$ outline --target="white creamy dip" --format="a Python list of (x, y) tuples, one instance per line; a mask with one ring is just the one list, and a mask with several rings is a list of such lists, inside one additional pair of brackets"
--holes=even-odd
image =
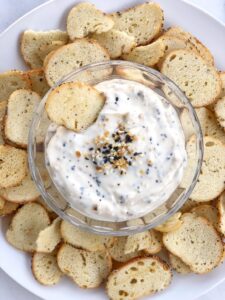
[(48, 136), (53, 135), (47, 145), (46, 154), (47, 164), (54, 182), (71, 206), (89, 216), (103, 220), (122, 221), (144, 215), (160, 204), (166, 201), (181, 182), (187, 158), (186, 154), (184, 134), (176, 111), (168, 101), (144, 85), (123, 79), (114, 79), (97, 84), (96, 88), (106, 94), (106, 102), (95, 123), (90, 126), (85, 132), (76, 133), (61, 126), (57, 127), (53, 124), (48, 128)]

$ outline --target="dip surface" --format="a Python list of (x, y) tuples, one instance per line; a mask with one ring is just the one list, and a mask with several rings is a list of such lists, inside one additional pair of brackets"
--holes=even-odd
[(71, 206), (88, 216), (102, 220), (123, 221), (144, 215), (168, 199), (181, 181), (186, 163), (187, 158), (186, 154), (184, 134), (176, 111), (168, 101), (149, 88), (139, 83), (121, 79), (113, 79), (99, 83), (96, 88), (106, 94), (106, 102), (95, 123), (82, 133), (76, 133), (61, 126), (57, 127), (54, 123), (49, 127), (47, 137), (46, 160), (52, 179), (61, 193)]

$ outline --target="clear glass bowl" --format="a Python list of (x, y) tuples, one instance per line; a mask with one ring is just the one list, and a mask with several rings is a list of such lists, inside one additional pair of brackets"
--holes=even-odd
[[(137, 233), (148, 229), (153, 228), (163, 222), (176, 212), (183, 205), (190, 195), (197, 181), (200, 171), (203, 154), (202, 134), (198, 119), (192, 106), (188, 100), (178, 87), (165, 76), (153, 69), (135, 63), (124, 61), (110, 61), (108, 62), (101, 62), (85, 66), (69, 74), (65, 77), (45, 95), (33, 117), (29, 135), (29, 147), (28, 151), (29, 157), (29, 164), (32, 176), (39, 190), (47, 205), (62, 218), (83, 229), (98, 234), (103, 234), (119, 236)], [(40, 142), (40, 135), (46, 135), (48, 124), (52, 123), (47, 118), (45, 110), (45, 105), (49, 92), (62, 83), (74, 81), (81, 81), (93, 85), (106, 80), (114, 78), (118, 78), (130, 80), (141, 83), (149, 87), (162, 96), (164, 96), (176, 109), (179, 116), (185, 108), (188, 112), (188, 127), (183, 126), (184, 135), (192, 126), (192, 132), (196, 139), (196, 144), (195, 159), (193, 167), (193, 175), (187, 188), (183, 188), (179, 185), (167, 201), (157, 207), (149, 213), (141, 217), (124, 222), (120, 222), (102, 221), (88, 217), (71, 207), (69, 202), (58, 192), (48, 172), (42, 172), (46, 170), (45, 159), (45, 144)], [(45, 129), (42, 128), (45, 123)]]

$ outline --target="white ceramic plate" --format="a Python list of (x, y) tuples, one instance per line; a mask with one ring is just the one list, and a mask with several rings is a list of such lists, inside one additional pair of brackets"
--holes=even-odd
[[(103, 289), (89, 290), (83, 290), (78, 288), (67, 279), (63, 278), (59, 285), (51, 287), (44, 287), (38, 284), (33, 278), (31, 271), (31, 260), (29, 256), (13, 248), (5, 241), (4, 232), (8, 221), (4, 221), (0, 235), (0, 245), (1, 249), (0, 262), (0, 266), (5, 272), (22, 286), (38, 296), (46, 300), (71, 300), (78, 299), (87, 300), (94, 299), (102, 300), (107, 299)], [(78, 1), (74, 0), (52, 0), (35, 9), (21, 18), (0, 35), (0, 72), (10, 69), (24, 69), (26, 68), (19, 54), (19, 37), (22, 31), (26, 29), (43, 30), (58, 28), (65, 29), (65, 18), (70, 8)], [(161, 5), (165, 13), (166, 26), (178, 25), (191, 32), (199, 38), (203, 43), (207, 45), (214, 55), (217, 67), (225, 71), (224, 49), (221, 45), (225, 45), (225, 26), (214, 19), (206, 13), (187, 3), (177, 0), (170, 1), (166, 0), (154, 0)], [(222, 265), (212, 272), (206, 275), (189, 275), (183, 276), (175, 274), (172, 285), (165, 291), (151, 298), (151, 299), (164, 300), (178, 299), (187, 300), (193, 300), (207, 292), (225, 279), (225, 265)], [(116, 0), (110, 1), (92, 0), (99, 8), (108, 12), (115, 11), (143, 2), (142, 0)]]

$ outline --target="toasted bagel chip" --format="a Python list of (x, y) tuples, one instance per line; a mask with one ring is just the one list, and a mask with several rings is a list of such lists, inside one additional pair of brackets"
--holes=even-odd
[(96, 119), (105, 102), (105, 96), (94, 88), (85, 84), (76, 82), (78, 83), (66, 83), (58, 87), (51, 92), (48, 97), (46, 104), (46, 110), (49, 117), (52, 121), (59, 125), (62, 125), (71, 130), (78, 132), (84, 130), (92, 124)]
[(27, 153), (23, 150), (17, 149), (11, 146), (7, 145), (0, 145), (0, 167), (1, 165), (0, 172), (0, 188), (7, 188), (15, 186), (21, 184), (22, 180), (25, 178), (28, 172), (27, 165)]
[(145, 45), (149, 43), (156, 37), (159, 35), (162, 29), (164, 19), (163, 12), (159, 5), (155, 3), (144, 3), (131, 8), (127, 10), (111, 14), (115, 23), (114, 25), (114, 29), (126, 32), (129, 35), (134, 36), (135, 40), (138, 45)]
[[(44, 66), (45, 76), (49, 85), (54, 86), (58, 81), (71, 72), (76, 70), (79, 68), (88, 64), (103, 61), (108, 61), (110, 58), (108, 53), (106, 49), (99, 45), (97, 41), (89, 39), (84, 38), (82, 39), (77, 39), (72, 43), (61, 47), (57, 50), (50, 53), (44, 62)], [(95, 74), (88, 72), (83, 72), (82, 76), (78, 76), (80, 81), (86, 81), (95, 78), (96, 80), (96, 75), (99, 72), (95, 72)], [(107, 71), (103, 70), (99, 70), (101, 74)]]
[(163, 238), (163, 242), (166, 248), (173, 254), (179, 257), (184, 263), (188, 265), (193, 272), (200, 274), (208, 273), (209, 272), (219, 265), (223, 254), (223, 244), (221, 239), (219, 235), (211, 223), (206, 220), (205, 218), (199, 217), (192, 213), (186, 213), (181, 216), (182, 224), (180, 228), (172, 232), (164, 233)]
[(23, 251), (30, 252), (36, 252), (36, 241), (38, 236), (40, 232), (50, 224), (50, 220), (48, 214), (44, 208), (40, 204), (36, 203), (29, 203), (24, 205), (18, 210), (14, 216), (6, 233), (6, 237), (9, 243), (16, 248)]
[(59, 268), (57, 263), (56, 254), (54, 253), (34, 253), (34, 254), (32, 258), (32, 271), (35, 278), (39, 283), (48, 286), (57, 284), (60, 280), (62, 276), (62, 273)]
[(73, 7), (70, 11), (67, 18), (67, 31), (69, 35), (71, 40), (75, 40), (77, 38), (82, 38), (87, 36), (91, 33), (95, 32), (98, 34), (109, 31), (114, 25), (114, 22), (112, 18), (96, 8), (93, 4), (86, 2), (81, 2)]
[[(196, 185), (189, 198), (198, 202), (204, 202), (212, 200), (218, 197), (223, 191), (225, 187), (224, 179), (225, 177), (225, 145), (219, 140), (209, 136), (204, 136), (204, 152), (203, 161), (200, 174)], [(186, 149), (188, 156), (189, 163), (188, 165), (181, 183), (181, 187), (187, 187), (190, 183), (193, 177), (193, 173), (196, 162), (196, 140), (194, 136), (188, 141)]]
[(57, 259), (58, 265), (61, 271), (65, 274), (72, 278), (72, 279), (79, 287), (86, 288), (96, 288), (106, 279), (110, 272), (112, 268), (112, 263), (110, 255), (106, 252), (102, 251), (90, 252), (85, 250), (77, 249), (72, 246), (67, 244), (63, 244), (58, 252)]
[(169, 53), (164, 60), (161, 68), (161, 72), (175, 82), (185, 94), (191, 102), (194, 107), (200, 107), (208, 105), (214, 103), (221, 91), (221, 81), (216, 69), (212, 66), (208, 65), (202, 58), (202, 57), (191, 51), (183, 49), (181, 50), (175, 50)]
[(136, 258), (130, 261), (123, 266), (118, 269), (113, 271), (109, 276), (107, 280), (106, 286), (106, 290), (108, 295), (110, 299), (118, 300), (122, 299), (126, 299), (133, 300), (143, 296), (152, 295), (167, 288), (170, 284), (172, 279), (172, 273), (167, 263), (162, 260), (158, 257), (146, 257), (142, 258)]

